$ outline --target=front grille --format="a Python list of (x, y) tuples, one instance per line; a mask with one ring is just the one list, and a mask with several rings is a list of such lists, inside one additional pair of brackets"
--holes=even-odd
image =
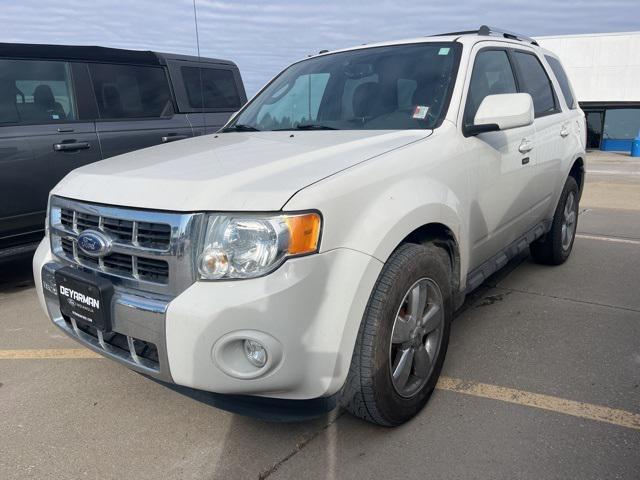
[[(94, 215), (63, 208), (60, 213), (62, 225), (79, 233), (88, 229), (101, 230), (107, 233), (113, 238), (122, 242), (126, 242), (148, 248), (161, 249), (165, 249), (170, 245), (171, 237), (171, 228), (168, 224), (144, 222), (138, 222), (116, 218), (102, 217)], [(75, 216), (75, 227), (74, 224), (74, 214)]]
[[(90, 229), (103, 231), (117, 242), (153, 249), (165, 249), (169, 247), (171, 240), (171, 228), (168, 224), (144, 222), (140, 222), (91, 214), (63, 207), (60, 211), (60, 221), (62, 225), (78, 234)], [(98, 269), (102, 269), (106, 272), (157, 283), (166, 284), (168, 280), (169, 269), (166, 261), (128, 254), (118, 253), (111, 253), (99, 259), (85, 254), (81, 249), (77, 248), (75, 238), (62, 238), (62, 250), (67, 257), (85, 266)]]
[[(195, 273), (192, 259), (194, 242), (198, 237), (202, 214), (188, 214), (148, 211), (106, 206), (65, 199), (53, 196), (51, 200), (50, 219), (51, 244), (53, 253), (60, 258), (83, 268), (98, 271), (110, 277), (114, 284), (161, 294), (177, 295), (195, 281)], [(77, 245), (77, 237), (86, 230), (96, 230), (111, 238), (111, 248), (108, 254), (97, 258), (86, 254)]]

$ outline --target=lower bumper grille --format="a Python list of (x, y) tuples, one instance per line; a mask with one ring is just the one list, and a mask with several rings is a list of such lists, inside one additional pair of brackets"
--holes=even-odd
[(63, 265), (50, 261), (42, 267), (41, 278), (47, 311), (54, 324), (67, 334), (87, 347), (103, 355), (119, 362), (139, 372), (168, 382), (172, 381), (169, 368), (166, 345), (165, 330), (165, 316), (169, 300), (147, 298), (121, 291), (116, 289), (111, 303), (112, 315), (112, 331), (107, 333), (100, 332), (89, 323), (72, 319), (63, 315), (60, 309), (55, 273)]
[[(132, 361), (138, 363), (135, 358), (144, 359), (148, 361), (146, 366), (152, 366), (148, 362), (152, 363), (156, 370), (159, 370), (159, 362), (157, 346), (153, 343), (124, 335), (117, 332), (102, 333), (102, 339), (104, 343), (120, 351), (119, 353), (123, 356), (129, 355)], [(93, 337), (100, 342), (100, 334), (96, 328), (84, 322), (76, 322), (77, 328), (87, 334)], [(69, 318), (63, 317), (65, 322), (69, 328), (73, 328), (73, 324)]]

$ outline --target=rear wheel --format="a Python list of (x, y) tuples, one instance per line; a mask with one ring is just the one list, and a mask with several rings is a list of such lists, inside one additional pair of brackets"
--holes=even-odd
[(568, 177), (558, 203), (554, 216), (552, 225), (550, 231), (541, 239), (532, 243), (530, 249), (533, 259), (539, 263), (551, 265), (559, 265), (565, 262), (570, 255), (574, 241), (576, 232), (579, 209), (579, 190), (576, 180), (572, 177)]
[(451, 293), (451, 268), (447, 252), (432, 244), (421, 245), (404, 244), (395, 251), (385, 265), (371, 295), (358, 335), (346, 384), (343, 389), (341, 404), (354, 415), (376, 424), (391, 426), (402, 424), (417, 414), (426, 403), (434, 389), (442, 367), (448, 343), (452, 310)]

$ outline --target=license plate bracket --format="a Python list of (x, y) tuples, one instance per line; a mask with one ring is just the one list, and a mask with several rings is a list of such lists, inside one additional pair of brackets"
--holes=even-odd
[(113, 296), (113, 284), (105, 279), (96, 275), (80, 271), (70, 267), (62, 267), (55, 272), (55, 277), (61, 313), (65, 316), (91, 325), (102, 332), (111, 332), (111, 300)]

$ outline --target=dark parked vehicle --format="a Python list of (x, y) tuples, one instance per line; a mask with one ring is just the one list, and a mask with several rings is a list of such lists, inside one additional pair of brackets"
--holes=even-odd
[(181, 55), (86, 46), (33, 45), (0, 43), (0, 259), (33, 250), (43, 235), (48, 192), (70, 171), (85, 164), (138, 149), (217, 131), (247, 100), (239, 69), (230, 61)]

